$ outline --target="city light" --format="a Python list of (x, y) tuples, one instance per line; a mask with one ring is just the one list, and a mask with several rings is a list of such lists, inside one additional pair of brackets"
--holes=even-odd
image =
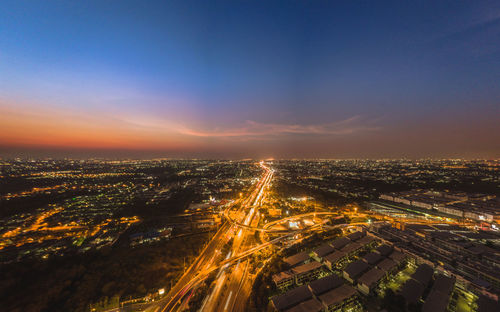
[(227, 1), (179, 0), (117, 1), (2, 1), (0, 17), (0, 311), (196, 312), (318, 312), (322, 311), (453, 312), (500, 311), (500, 1)]

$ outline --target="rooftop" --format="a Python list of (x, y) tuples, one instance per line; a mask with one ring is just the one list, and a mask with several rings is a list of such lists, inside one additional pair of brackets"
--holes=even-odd
[(358, 280), (358, 283), (363, 284), (369, 286), (369, 287), (375, 283), (377, 283), (381, 278), (385, 276), (385, 272), (377, 268), (373, 268), (361, 276)]
[(284, 261), (286, 263), (291, 267), (292, 267), (301, 263), (309, 259), (310, 259), (309, 254), (308, 252), (304, 251), (305, 252), (298, 253), (289, 257), (285, 258)]
[(411, 278), (423, 285), (425, 288), (429, 282), (432, 278), (433, 272), (434, 272), (433, 268), (426, 264), (421, 264), (417, 269), (412, 275)]
[(319, 257), (323, 257), (335, 251), (335, 249), (331, 246), (328, 244), (324, 244), (320, 246), (313, 250), (313, 254), (314, 253)]
[(364, 261), (371, 265), (374, 265), (381, 261), (383, 258), (379, 253), (375, 252), (371, 252), (367, 254), (363, 257), (363, 259)]
[(361, 238), (366, 235), (366, 232), (359, 231), (357, 232), (352, 233), (348, 235), (347, 234), (347, 239), (348, 237), (351, 241), (355, 241)]
[(338, 238), (331, 243), (330, 245), (335, 248), (338, 249), (340, 249), (345, 246), (351, 242), (347, 237), (340, 237), (342, 238)]
[(368, 236), (365, 236), (358, 240), (357, 243), (361, 245), (366, 245), (376, 240), (374, 237), (370, 236), (366, 235)]
[(284, 271), (273, 275), (272, 278), (272, 279), (274, 283), (278, 283), (283, 280), (290, 279), (288, 278), (293, 278), (293, 273), (289, 271)]
[(356, 260), (358, 261), (353, 262), (348, 265), (344, 271), (344, 272), (348, 274), (350, 278), (355, 278), (359, 276), (364, 272), (369, 269), (369, 265), (365, 262), (361, 260)]
[(393, 249), (393, 247), (389, 245), (385, 244), (380, 246), (375, 250), (378, 252), (383, 256), (385, 256), (385, 257), (392, 253)]
[(358, 244), (356, 241), (345, 246), (340, 250), (343, 252), (348, 253), (348, 254), (358, 250), (363, 247), (361, 246), (363, 245)]
[(387, 257), (393, 260), (397, 263), (401, 263), (406, 257), (407, 256), (403, 253), (396, 250), (394, 251)]
[(334, 305), (343, 301), (348, 298), (349, 298), (357, 293), (355, 289), (352, 287), (348, 285), (345, 284), (328, 292), (320, 296), (319, 297), (320, 301), (322, 301), (325, 305), (329, 306)]
[(397, 263), (394, 261), (388, 258), (387, 258), (378, 263), (377, 266), (378, 268), (385, 272), (389, 272), (390, 271), (397, 266)]
[(340, 286), (343, 284), (343, 279), (338, 276), (334, 274), (327, 276), (312, 282), (309, 284), (309, 288), (312, 292), (314, 295), (318, 296), (324, 293)]
[(454, 278), (443, 276), (445, 275), (439, 275), (436, 279), (432, 288), (422, 308), (422, 312), (435, 312), (446, 311), (451, 293), (452, 293), (455, 280)]
[(296, 267), (292, 269), (292, 272), (296, 274), (299, 274), (311, 271), (321, 267), (322, 266), (321, 263), (320, 263), (316, 261), (312, 261), (312, 262), (301, 265)]
[(285, 311), (288, 312), (318, 312), (323, 311), (324, 307), (319, 301), (313, 298), (312, 298), (297, 305), (288, 310)]
[(272, 297), (271, 300), (275, 308), (280, 311), (283, 311), (292, 307), (304, 301), (311, 299), (312, 295), (307, 286), (303, 284), (303, 286), (298, 287), (288, 291), (286, 293)]
[(415, 303), (417, 303), (424, 291), (425, 287), (421, 284), (413, 279), (410, 279), (406, 281), (406, 282), (403, 286), (400, 292), (400, 293), (405, 299), (408, 304)]
[(334, 263), (340, 260), (341, 259), (346, 256), (346, 253), (342, 251), (335, 251), (335, 252), (330, 254), (325, 257), (324, 258), (325, 261), (332, 263)]
[(454, 282), (455, 284), (455, 279), (451, 277), (448, 277), (443, 275), (439, 275), (435, 280), (434, 284), (432, 288), (432, 291), (436, 291), (446, 296), (449, 296), (453, 290)]

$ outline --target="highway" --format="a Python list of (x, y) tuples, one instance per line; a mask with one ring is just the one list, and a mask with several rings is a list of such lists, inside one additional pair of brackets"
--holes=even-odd
[[(238, 252), (246, 236), (241, 232), (235, 235), (234, 234), (239, 228), (229, 222), (225, 222), (210, 241), (197, 258), (185, 272), (175, 285), (161, 301), (161, 305), (160, 312), (173, 311), (183, 304), (182, 300), (192, 289), (195, 286), (208, 275), (207, 272), (212, 272), (214, 268), (219, 268), (218, 261), (220, 257), (220, 252), (225, 244), (234, 236), (232, 248), (230, 252), (234, 255)], [(262, 198), (265, 187), (270, 182), (272, 175), (272, 170), (267, 167), (261, 162), (260, 165), (264, 170), (264, 174), (261, 179), (257, 182), (253, 190), (248, 197), (240, 201), (241, 205), (239, 211), (247, 213), (243, 223), (250, 224), (255, 214), (255, 208), (252, 206), (259, 202)], [(218, 291), (222, 286), (217, 287), (218, 282), (221, 286), (223, 283), (227, 266), (223, 266), (218, 276), (214, 290)], [(213, 304), (213, 300), (208, 301), (209, 307)], [(227, 259), (231, 255), (225, 255)], [(217, 292), (214, 297), (218, 297)]]
[[(227, 265), (221, 268), (217, 276), (214, 287), (201, 308), (201, 311), (230, 311), (237, 310), (233, 307), (237, 301), (241, 299), (241, 290), (245, 283), (249, 282), (247, 278), (249, 269), (249, 260), (241, 261), (229, 271)], [(274, 172), (261, 162), (260, 166), (264, 169), (265, 173), (257, 188), (258, 192), (256, 196), (252, 198), (248, 207), (243, 207), (245, 214), (243, 214), (242, 220), (235, 224), (239, 229), (237, 234), (234, 239), (232, 247), (230, 252), (234, 255), (239, 255), (243, 251), (251, 250), (257, 244), (253, 238), (253, 232), (247, 228), (252, 228), (252, 224), (258, 224), (258, 214), (256, 213), (260, 204), (265, 196)], [(239, 226), (240, 223), (243, 227)]]
[[(186, 309), (192, 296), (205, 279), (212, 273), (216, 274), (215, 279), (202, 303), (200, 311), (244, 311), (250, 294), (254, 276), (251, 272), (249, 256), (256, 252), (297, 234), (305, 234), (323, 227), (331, 229), (341, 227), (347, 227), (368, 224), (363, 222), (325, 226), (326, 220), (295, 230), (279, 228), (274, 230), (273, 226), (287, 221), (320, 216), (338, 215), (338, 212), (313, 212), (292, 216), (268, 223), (264, 227), (259, 227), (259, 208), (267, 195), (274, 171), (260, 161), (259, 165), (263, 170), (263, 175), (256, 183), (247, 196), (242, 197), (233, 204), (233, 206), (240, 205), (236, 210), (231, 211), (232, 206), (225, 209), (224, 214), (226, 220), (198, 256), (164, 298), (158, 301), (144, 305), (141, 310), (154, 312), (181, 311)], [(256, 241), (254, 234), (257, 231), (273, 234), (283, 234), (260, 244)], [(127, 312), (127, 308), (121, 310)]]
[[(226, 269), (231, 265), (240, 262), (256, 252), (279, 242), (289, 237), (315, 230), (324, 226), (323, 224), (317, 224), (311, 227), (291, 232), (287, 234), (251, 248), (235, 256), (231, 257), (211, 266), (205, 270), (200, 271), (194, 278), (184, 285), (181, 292), (175, 295), (178, 301), (174, 303), (171, 310), (167, 310), (164, 304), (162, 305), (163, 309), (157, 311), (171, 311), (179, 309), (184, 304), (180, 300), (188, 294), (190, 290), (194, 288), (208, 276), (213, 272), (222, 268)], [(358, 222), (360, 223), (339, 224), (327, 227), (330, 229), (355, 227), (361, 225), (367, 225), (367, 222)], [(160, 303), (165, 300), (161, 300), (154, 304), (155, 305), (161, 304)]]
[[(185, 272), (175, 285), (164, 298), (150, 305), (146, 310), (156, 312), (181, 311), (187, 307), (189, 300), (202, 281), (208, 277), (211, 273), (216, 272), (215, 279), (209, 291), (202, 304), (200, 311), (244, 311), (252, 287), (254, 275), (250, 274), (250, 262), (247, 257), (260, 250), (295, 235), (315, 230), (324, 226), (325, 221), (305, 228), (293, 231), (280, 231), (283, 235), (260, 244), (254, 238), (255, 231), (278, 232), (270, 228), (275, 224), (296, 218), (334, 214), (327, 212), (308, 213), (287, 218), (268, 224), (263, 228), (258, 228), (259, 218), (258, 209), (267, 193), (274, 171), (266, 166), (261, 161), (260, 165), (265, 172), (248, 196), (239, 200), (240, 206), (235, 213), (241, 218), (237, 220), (228, 218), (196, 259)], [(345, 227), (366, 224), (361, 222), (352, 224), (339, 224), (331, 227)], [(229, 249), (225, 249), (226, 254), (222, 256), (221, 252), (232, 237), (232, 244)], [(224, 214), (229, 217), (228, 208)]]

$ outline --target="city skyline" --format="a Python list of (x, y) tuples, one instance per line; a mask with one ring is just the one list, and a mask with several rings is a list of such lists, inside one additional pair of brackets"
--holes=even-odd
[(388, 1), (381, 3), (276, 1), (270, 2), (218, 1), (214, 3), (175, 1), (171, 3), (123, 1), (118, 4), (112, 2), (58, 3), (6, 1), (0, 17), (0, 157), (163, 157), (240, 159), (245, 158), (439, 158), (444, 157), (477, 158), (500, 158), (500, 5), (496, 1), (403, 3)]

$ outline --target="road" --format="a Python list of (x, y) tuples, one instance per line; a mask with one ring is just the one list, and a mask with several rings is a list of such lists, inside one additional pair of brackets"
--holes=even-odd
[[(224, 267), (228, 268), (231, 265), (237, 264), (251, 255), (258, 251), (268, 247), (297, 234), (305, 234), (320, 228), (323, 227), (330, 229), (355, 227), (361, 225), (369, 225), (365, 222), (358, 222), (360, 223), (339, 224), (331, 226), (326, 226), (322, 223), (300, 230), (289, 232), (289, 233), (249, 249), (237, 255), (224, 260), (217, 265), (213, 265), (209, 268), (200, 272), (182, 288), (182, 295), (176, 294), (177, 301), (171, 310), (166, 310), (165, 303), (165, 298), (159, 301), (152, 303), (136, 305), (128, 309), (123, 307), (120, 311), (146, 311), (150, 312), (169, 311), (177, 310), (181, 307), (185, 306), (186, 301), (180, 301), (190, 297), (185, 295), (198, 285), (211, 273)], [(247, 296), (250, 294), (251, 282), (247, 280), (245, 282), (248, 286), (248, 291)], [(246, 300), (240, 300), (240, 303), (246, 304)], [(239, 311), (235, 307), (234, 311)], [(241, 278), (244, 280), (245, 275)]]
[[(223, 247), (238, 228), (229, 222), (225, 222), (203, 250), (198, 257), (186, 271), (176, 284), (160, 302), (161, 307), (159, 311), (175, 311), (178, 305), (183, 305), (182, 299), (192, 290), (193, 286), (197, 285), (202, 279), (196, 276), (201, 276), (200, 272), (208, 272), (213, 267), (218, 267), (218, 258)], [(272, 170), (267, 167), (261, 162), (260, 165), (264, 170), (264, 174), (247, 197), (241, 201), (240, 212), (246, 212), (245, 223), (249, 224), (255, 213), (255, 209), (253, 205), (259, 202), (263, 195), (264, 188), (270, 181), (272, 174)], [(240, 232), (234, 236), (232, 248), (230, 252), (234, 255), (235, 251), (239, 251), (243, 240), (247, 236)], [(221, 268), (222, 272), (218, 275), (217, 282), (223, 285), (224, 272), (227, 266)], [(211, 300), (207, 302), (211, 304)], [(225, 257), (230, 257), (230, 254)]]
[[(201, 311), (239, 311), (235, 307), (236, 302), (241, 301), (244, 293), (240, 291), (248, 281), (249, 261), (245, 260), (237, 263), (232, 270), (225, 266), (220, 269), (215, 282), (215, 286), (204, 302)], [(274, 171), (267, 167), (261, 162), (260, 166), (264, 169), (265, 173), (257, 187), (258, 193), (251, 201), (249, 207), (244, 207), (241, 211), (245, 212), (242, 218), (235, 226), (239, 227), (238, 232), (234, 239), (230, 254), (237, 255), (256, 246), (257, 242), (253, 238), (253, 231), (247, 228), (255, 228), (258, 223), (259, 214), (257, 212), (260, 205), (268, 190)], [(238, 226), (240, 223), (244, 227)]]
[[(268, 227), (264, 229), (258, 227), (259, 219), (258, 209), (266, 195), (274, 172), (261, 162), (260, 166), (264, 169), (264, 174), (247, 197), (240, 199), (241, 204), (237, 212), (241, 220), (226, 221), (221, 227), (196, 259), (165, 297), (159, 301), (149, 305), (147, 311), (157, 312), (174, 311), (180, 311), (187, 307), (189, 300), (197, 288), (209, 274), (216, 272), (216, 277), (209, 292), (202, 304), (201, 311), (244, 311), (248, 298), (250, 294), (254, 276), (250, 272), (250, 262), (247, 257), (260, 250), (295, 235), (318, 229), (325, 224), (320, 223), (295, 231), (289, 231), (279, 237), (260, 244), (254, 240), (254, 231), (271, 231)], [(226, 255), (222, 255), (221, 251), (232, 236), (233, 241)], [(362, 222), (353, 224), (338, 224), (331, 228), (360, 225), (367, 223)], [(294, 216), (289, 218), (305, 217), (320, 214), (327, 215), (331, 213), (309, 213), (299, 216)]]
[[(258, 210), (267, 194), (274, 172), (262, 162), (258, 165), (263, 169), (264, 173), (247, 196), (242, 197), (234, 204), (241, 204), (236, 211), (236, 218), (231, 218), (230, 213), (231, 206), (225, 210), (226, 221), (216, 233), (192, 264), (187, 269), (181, 277), (163, 299), (152, 303), (136, 305), (128, 309), (123, 307), (121, 311), (135, 310), (139, 309), (143, 311), (154, 312), (181, 311), (188, 307), (190, 298), (201, 284), (211, 273), (216, 272), (216, 276), (211, 288), (202, 304), (201, 311), (244, 311), (250, 294), (254, 276), (251, 272), (250, 262), (247, 258), (254, 253), (295, 235), (314, 231), (324, 226), (325, 221), (297, 230), (272, 230), (273, 225), (297, 218), (314, 217), (321, 215), (332, 215), (336, 213), (326, 212), (316, 212), (293, 216), (270, 223), (263, 227), (258, 227), (260, 217)], [(254, 234), (257, 231), (279, 234), (283, 235), (260, 244), (255, 240)], [(330, 227), (331, 228), (361, 225), (365, 222), (350, 224), (340, 224)], [(226, 244), (233, 238), (232, 244), (228, 250)], [(222, 255), (222, 249), (226, 254)]]

